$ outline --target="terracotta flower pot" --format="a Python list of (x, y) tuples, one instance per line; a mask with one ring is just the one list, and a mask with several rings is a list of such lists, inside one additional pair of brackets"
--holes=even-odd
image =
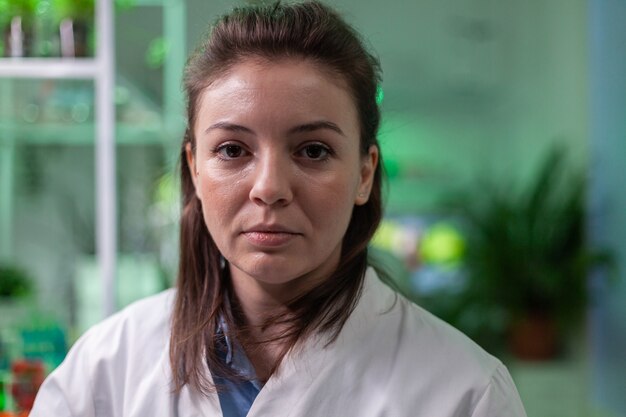
[(555, 358), (559, 350), (559, 338), (558, 329), (554, 319), (548, 315), (542, 314), (529, 314), (518, 320), (511, 326), (509, 344), (511, 352), (518, 358), (522, 360), (535, 361), (549, 360)]

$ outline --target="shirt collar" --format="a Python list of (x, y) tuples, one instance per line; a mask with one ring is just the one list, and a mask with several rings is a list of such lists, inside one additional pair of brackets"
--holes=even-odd
[(251, 382), (259, 391), (263, 385), (258, 379), (254, 367), (246, 355), (244, 350), (237, 340), (230, 338), (228, 330), (228, 325), (223, 316), (220, 316), (219, 321), (218, 334), (223, 335), (226, 349), (225, 362), (231, 369)]

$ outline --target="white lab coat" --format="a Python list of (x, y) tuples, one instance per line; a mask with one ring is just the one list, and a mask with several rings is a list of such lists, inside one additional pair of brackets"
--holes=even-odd
[[(525, 413), (514, 385), (505, 367), (459, 332), (419, 307), (398, 296), (379, 280), (371, 267), (366, 274), (363, 296), (335, 342), (325, 348), (322, 338), (311, 339), (285, 357), (277, 374), (273, 375), (260, 392), (249, 412), (249, 417), (336, 417), (524, 417)], [(64, 362), (48, 377), (39, 391), (31, 417), (149, 417), (168, 416), (177, 417), (222, 416), (217, 395), (202, 396), (185, 387), (179, 395), (173, 395), (170, 388), (169, 339), (169, 322), (175, 291), (169, 290), (134, 304), (92, 328), (74, 345)]]

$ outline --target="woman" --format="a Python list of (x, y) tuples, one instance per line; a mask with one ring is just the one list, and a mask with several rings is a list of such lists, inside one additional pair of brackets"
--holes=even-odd
[(88, 331), (42, 386), (32, 416), (416, 416), (439, 417), (466, 416), (525, 416), (507, 369), (464, 336), (387, 288), (367, 264), (367, 245), (381, 218), (381, 164), (376, 136), (380, 117), (375, 98), (380, 78), (378, 61), (365, 50), (356, 33), (330, 9), (316, 2), (238, 9), (218, 20), (205, 44), (192, 56), (186, 68), (185, 85), (188, 102), (188, 126), (181, 149), (183, 203), (180, 262), (177, 288), (137, 303)]

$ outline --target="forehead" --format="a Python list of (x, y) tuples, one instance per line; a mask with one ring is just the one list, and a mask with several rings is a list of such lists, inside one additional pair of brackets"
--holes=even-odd
[(196, 108), (197, 113), (196, 126), (203, 120), (241, 115), (261, 114), (270, 119), (283, 120), (288, 117), (303, 118), (338, 118), (345, 123), (347, 117), (351, 122), (357, 120), (357, 112), (355, 104), (346, 81), (327, 67), (306, 59), (285, 58), (274, 61), (252, 58), (237, 62), (226, 72), (212, 81), (204, 90), (199, 98)]
[(307, 82), (312, 82), (318, 79), (322, 79), (330, 85), (343, 90), (350, 95), (350, 90), (344, 76), (326, 65), (308, 58), (294, 57), (283, 57), (271, 58), (259, 56), (253, 56), (238, 60), (213, 79), (204, 90), (214, 88), (236, 76), (243, 81), (258, 81), (258, 77), (263, 77), (268, 81), (285, 82), (289, 80), (289, 76), (294, 76), (298, 77), (304, 86)]

